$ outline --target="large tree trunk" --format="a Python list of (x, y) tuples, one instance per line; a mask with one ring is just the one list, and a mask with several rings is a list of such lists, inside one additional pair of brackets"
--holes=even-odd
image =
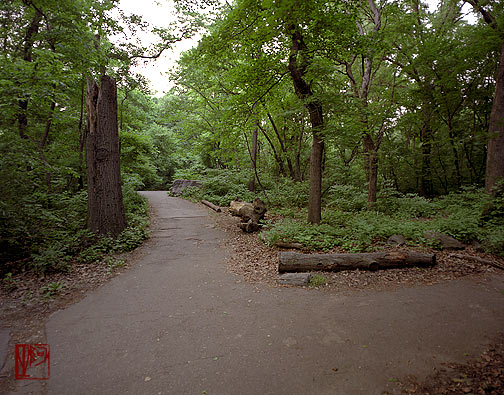
[[(489, 193), (494, 193), (493, 188), (500, 180), (504, 180), (504, 39), (501, 44), (501, 48), (496, 78), (496, 86), (491, 111), (489, 123), (489, 132), (487, 148), (487, 155), (485, 179), (485, 190)], [(485, 8), (487, 2), (483, 2), (484, 4), (480, 4), (479, 0), (464, 0), (472, 5), (476, 12), (481, 14), (485, 22), (493, 29), (497, 31), (498, 27), (497, 21), (493, 13)]]
[(315, 224), (319, 224), (321, 220), (321, 193), (322, 171), (322, 161), (324, 144), (320, 137), (320, 133), (323, 126), (323, 117), (322, 106), (318, 101), (313, 99), (313, 93), (310, 85), (304, 79), (304, 75), (309, 64), (309, 60), (306, 53), (307, 48), (300, 30), (296, 25), (290, 25), (289, 29), (292, 35), (292, 44), (288, 67), (296, 94), (300, 99), (304, 101), (309, 113), (313, 136), (312, 149), (310, 157), (310, 174), (309, 195), (308, 222)]
[(488, 143), (487, 159), (485, 179), (485, 188), (488, 193), (492, 193), (492, 190), (499, 180), (504, 180), (504, 40), (501, 49), (500, 58), (497, 73), (495, 93), (491, 111), (490, 119)]
[(434, 254), (428, 254), (409, 251), (395, 251), (391, 252), (362, 253), (318, 254), (303, 254), (295, 252), (281, 252), (279, 255), (279, 272), (337, 271), (360, 269), (361, 270), (373, 270), (402, 267), (421, 266), (423, 267), (435, 265), (436, 258)]
[(82, 74), (81, 87), (80, 109), (78, 126), (79, 150), (78, 178), (78, 190), (80, 191), (84, 189), (84, 173), (83, 168), (84, 152), (84, 148), (86, 140), (87, 131), (87, 127), (83, 127), (84, 110), (85, 94), (85, 89), (86, 81), (84, 75)]
[(105, 75), (101, 77), (101, 85), (97, 86), (95, 79), (87, 78), (87, 92), (86, 105), (89, 129), (86, 140), (86, 154), (88, 189), (88, 228), (95, 233), (117, 237), (126, 226), (126, 222), (120, 175), (120, 153), (117, 118), (117, 90), (115, 82), (111, 77)]
[(324, 142), (319, 138), (320, 129), (323, 125), (322, 110), (321, 105), (311, 104), (307, 107), (309, 107), (310, 118), (312, 126), (312, 146), (310, 158), (310, 174), (309, 195), (308, 222), (315, 224), (319, 224), (321, 220), (321, 196), (322, 174), (322, 162), (324, 147)]

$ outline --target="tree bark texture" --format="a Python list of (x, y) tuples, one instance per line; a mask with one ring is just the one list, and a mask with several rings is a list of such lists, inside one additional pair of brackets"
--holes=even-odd
[(94, 79), (87, 78), (87, 94), (86, 103), (88, 126), (88, 133), (86, 139), (86, 154), (88, 189), (88, 228), (95, 233), (117, 237), (126, 226), (125, 210), (124, 210), (120, 172), (120, 153), (117, 118), (117, 91), (114, 79), (104, 74), (99, 87)]
[(319, 224), (321, 220), (321, 194), (322, 172), (322, 160), (324, 148), (324, 144), (320, 137), (320, 133), (324, 123), (323, 118), (322, 106), (317, 100), (313, 98), (313, 93), (310, 84), (303, 79), (310, 61), (306, 54), (307, 48), (300, 30), (294, 25), (289, 26), (292, 36), (292, 44), (288, 67), (294, 87), (296, 95), (304, 102), (309, 113), (312, 130), (312, 146), (310, 158), (310, 171), (308, 221), (313, 224)]
[(504, 40), (502, 43), (496, 81), (496, 87), (491, 110), (489, 130), (486, 170), (485, 181), (485, 188), (488, 193), (492, 193), (492, 190), (499, 180), (504, 181)]
[(279, 257), (279, 272), (297, 272), (320, 271), (338, 271), (359, 269), (362, 270), (375, 270), (392, 268), (417, 266), (426, 267), (435, 265), (436, 259), (435, 254), (428, 254), (409, 251), (394, 251), (390, 252), (363, 253), (317, 254), (305, 254), (294, 252), (280, 252)]

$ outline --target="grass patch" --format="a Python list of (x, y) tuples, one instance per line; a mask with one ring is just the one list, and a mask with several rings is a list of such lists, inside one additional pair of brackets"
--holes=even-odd
[(309, 279), (309, 286), (314, 287), (319, 287), (327, 285), (328, 281), (326, 277), (320, 274), (312, 274)]

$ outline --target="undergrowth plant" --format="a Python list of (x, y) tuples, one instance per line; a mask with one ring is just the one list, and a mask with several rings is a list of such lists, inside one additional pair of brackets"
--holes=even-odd
[[(26, 198), (27, 206), (20, 210), (20, 214), (26, 216), (22, 222), (32, 224), (27, 228), (10, 226), (10, 231), (24, 232), (21, 239), (21, 234), (12, 234), (12, 239), (3, 237), (4, 249), (2, 259), (9, 261), (15, 259), (23, 258), (26, 262), (24, 267), (36, 273), (66, 272), (71, 270), (72, 264), (76, 260), (82, 263), (93, 263), (101, 260), (108, 254), (132, 250), (141, 244), (148, 236), (148, 207), (145, 199), (135, 191), (136, 185), (126, 180), (123, 188), (124, 202), (128, 226), (116, 239), (97, 236), (86, 229), (87, 193), (83, 191), (73, 194), (35, 193)], [(20, 248), (20, 255), (14, 255), (14, 248)], [(19, 240), (23, 240), (23, 245), (19, 245)], [(14, 222), (14, 212), (11, 218)]]
[(260, 180), (265, 192), (258, 185), (256, 193), (250, 192), (247, 188), (252, 172), (225, 170), (206, 170), (197, 177), (203, 183), (203, 188), (187, 188), (182, 196), (195, 200), (205, 199), (221, 206), (228, 206), (230, 201), (237, 197), (245, 201), (252, 201), (256, 196), (266, 201), (269, 214), (278, 219), (265, 221), (260, 239), (271, 246), (279, 242), (300, 242), (306, 249), (328, 251), (337, 247), (350, 252), (366, 251), (384, 244), (391, 235), (399, 234), (405, 237), (409, 244), (436, 247), (436, 242), (423, 237), (426, 231), (442, 232), (468, 244), (479, 241), (487, 251), (504, 255), (504, 198), (500, 196), (491, 199), (482, 189), (471, 187), (431, 200), (412, 193), (402, 194), (386, 183), (378, 193), (377, 204), (372, 210), (368, 209), (366, 188), (353, 185), (331, 185), (324, 194), (322, 220), (320, 225), (314, 225), (306, 223), (306, 210), (309, 192), (307, 182), (297, 182), (287, 178), (276, 178), (266, 175)]
[[(329, 195), (320, 226), (306, 223), (304, 217), (290, 217), (268, 224), (261, 237), (267, 244), (274, 245), (277, 241), (301, 243), (307, 249), (327, 251), (337, 246), (351, 252), (365, 251), (383, 245), (390, 236), (398, 233), (408, 239), (409, 244), (436, 247), (435, 242), (425, 239), (424, 234), (427, 230), (445, 233), (467, 244), (479, 241), (487, 251), (504, 255), (504, 222), (502, 214), (504, 205), (501, 197), (490, 199), (484, 191), (471, 188), (430, 201), (416, 195), (391, 194), (389, 190), (374, 210), (365, 210), (362, 204), (361, 193), (345, 193), (345, 191), (356, 191), (352, 188), (332, 187), (333, 192), (338, 192), (337, 196)], [(493, 209), (486, 217), (482, 217), (483, 208), (489, 205), (491, 200)]]

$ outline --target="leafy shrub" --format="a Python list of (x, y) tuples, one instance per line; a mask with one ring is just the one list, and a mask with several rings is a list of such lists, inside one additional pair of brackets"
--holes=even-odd
[(272, 188), (267, 191), (271, 207), (290, 208), (300, 208), (308, 206), (309, 194), (309, 186), (308, 182), (301, 182), (295, 181), (289, 178), (282, 178), (273, 183)]
[(43, 273), (53, 271), (70, 271), (69, 263), (71, 259), (71, 256), (65, 254), (63, 250), (50, 247), (34, 255), (30, 265), (31, 269), (38, 273)]
[(252, 201), (256, 196), (256, 194), (248, 190), (248, 183), (252, 173), (243, 171), (239, 173), (227, 170), (208, 170), (205, 174), (198, 177), (202, 182), (202, 188), (188, 188), (184, 190), (182, 196), (188, 198), (195, 200), (205, 199), (219, 206), (228, 206), (231, 201), (238, 197), (245, 201)]
[(302, 221), (289, 219), (285, 219), (269, 226), (267, 230), (262, 232), (261, 237), (268, 245), (273, 245), (279, 242), (295, 242), (300, 243), (307, 248), (319, 250), (327, 250), (337, 245), (339, 240), (344, 234), (336, 228), (324, 224), (318, 225), (312, 225)]
[(416, 194), (408, 194), (404, 195), (398, 192), (386, 189), (379, 192), (377, 200), (376, 210), (388, 215), (395, 216), (407, 219), (409, 218), (430, 217), (436, 215), (438, 209), (435, 204), (427, 199)]
[(338, 209), (342, 211), (359, 211), (366, 208), (368, 203), (367, 198), (367, 192), (351, 185), (332, 185), (329, 190), (328, 196), (326, 200), (326, 207), (333, 209)]

